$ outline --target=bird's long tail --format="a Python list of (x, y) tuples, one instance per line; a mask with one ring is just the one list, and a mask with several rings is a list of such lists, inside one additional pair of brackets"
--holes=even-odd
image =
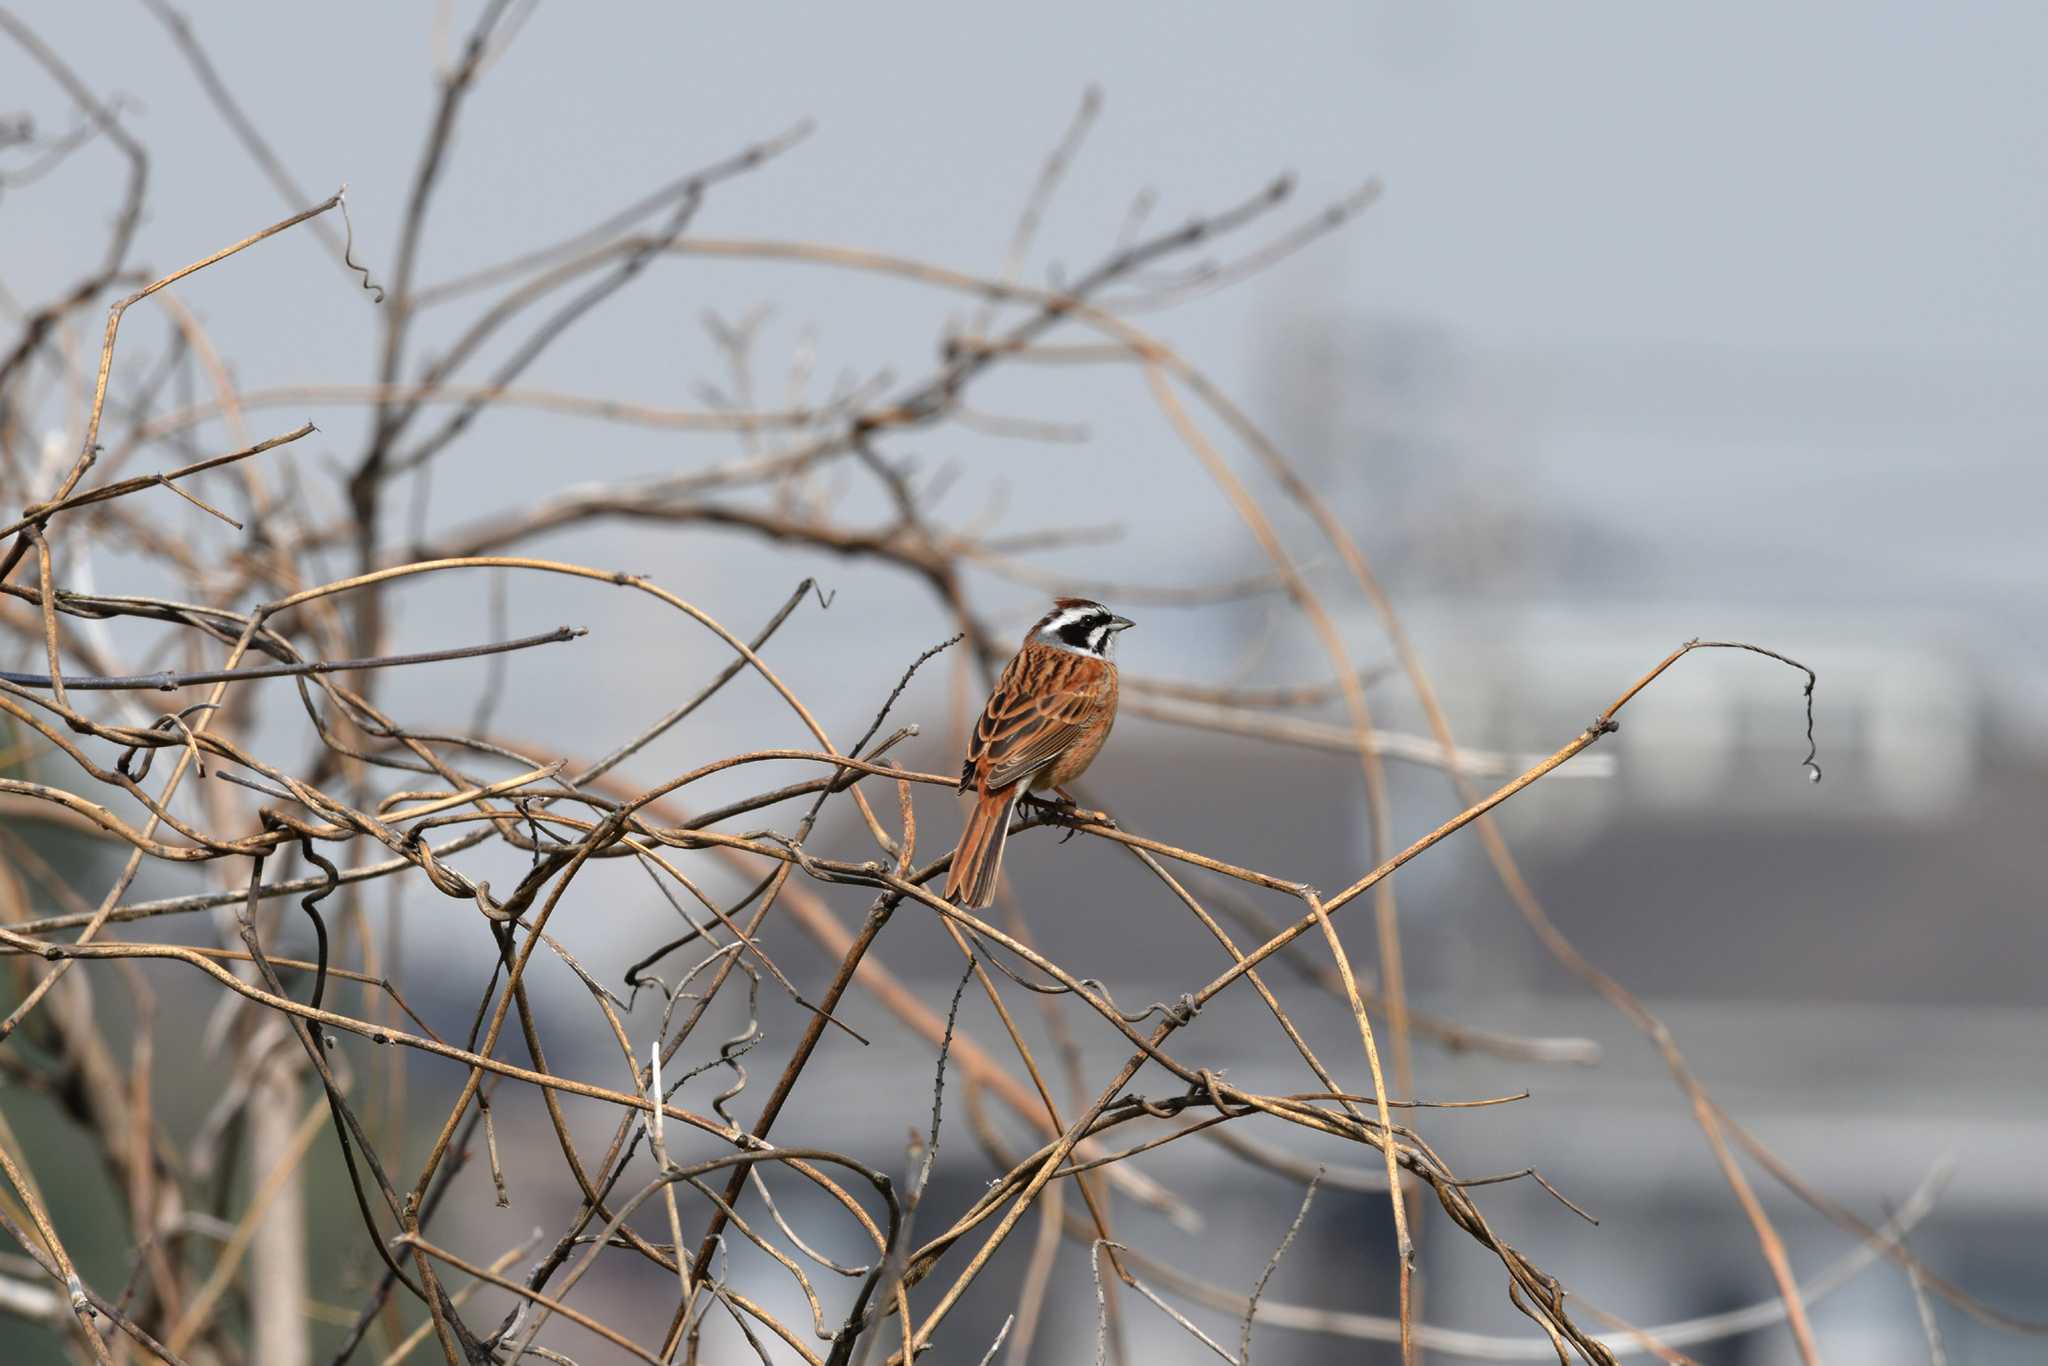
[(954, 853), (945, 890), (946, 898), (967, 910), (986, 907), (992, 899), (998, 877), (1012, 811), (1024, 785), (1015, 783), (1000, 792), (980, 794)]

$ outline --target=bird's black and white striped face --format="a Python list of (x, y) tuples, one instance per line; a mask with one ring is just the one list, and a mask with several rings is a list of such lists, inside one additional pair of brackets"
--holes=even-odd
[(1115, 636), (1135, 623), (1113, 613), (1101, 604), (1090, 600), (1075, 598), (1059, 598), (1051, 610), (1037, 623), (1028, 639), (1028, 643), (1106, 659), (1110, 658)]

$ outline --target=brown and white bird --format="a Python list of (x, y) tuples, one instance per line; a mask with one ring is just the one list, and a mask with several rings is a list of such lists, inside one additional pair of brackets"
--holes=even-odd
[(1110, 657), (1117, 634), (1135, 624), (1087, 598), (1060, 598), (1032, 629), (996, 684), (970, 739), (959, 790), (975, 793), (975, 803), (952, 859), (945, 896), (963, 908), (982, 908), (992, 900), (1014, 805), (1029, 789), (1061, 789), (1085, 772), (1106, 741), (1115, 719), (1118, 697), (1117, 670)]

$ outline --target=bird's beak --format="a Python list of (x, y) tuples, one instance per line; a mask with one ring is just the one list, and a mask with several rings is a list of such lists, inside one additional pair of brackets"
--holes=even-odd
[(1110, 628), (1114, 634), (1132, 628), (1136, 623), (1128, 619), (1118, 616), (1112, 616), (1110, 620)]

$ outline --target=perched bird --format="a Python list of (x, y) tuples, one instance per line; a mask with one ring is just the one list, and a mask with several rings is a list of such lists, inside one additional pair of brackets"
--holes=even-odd
[(996, 684), (970, 739), (959, 790), (975, 793), (975, 804), (953, 856), (945, 896), (964, 908), (984, 908), (993, 896), (1013, 807), (1031, 789), (1061, 790), (1085, 771), (1101, 749), (1114, 723), (1118, 699), (1117, 670), (1110, 656), (1117, 634), (1135, 624), (1087, 598), (1060, 598), (1032, 629)]

